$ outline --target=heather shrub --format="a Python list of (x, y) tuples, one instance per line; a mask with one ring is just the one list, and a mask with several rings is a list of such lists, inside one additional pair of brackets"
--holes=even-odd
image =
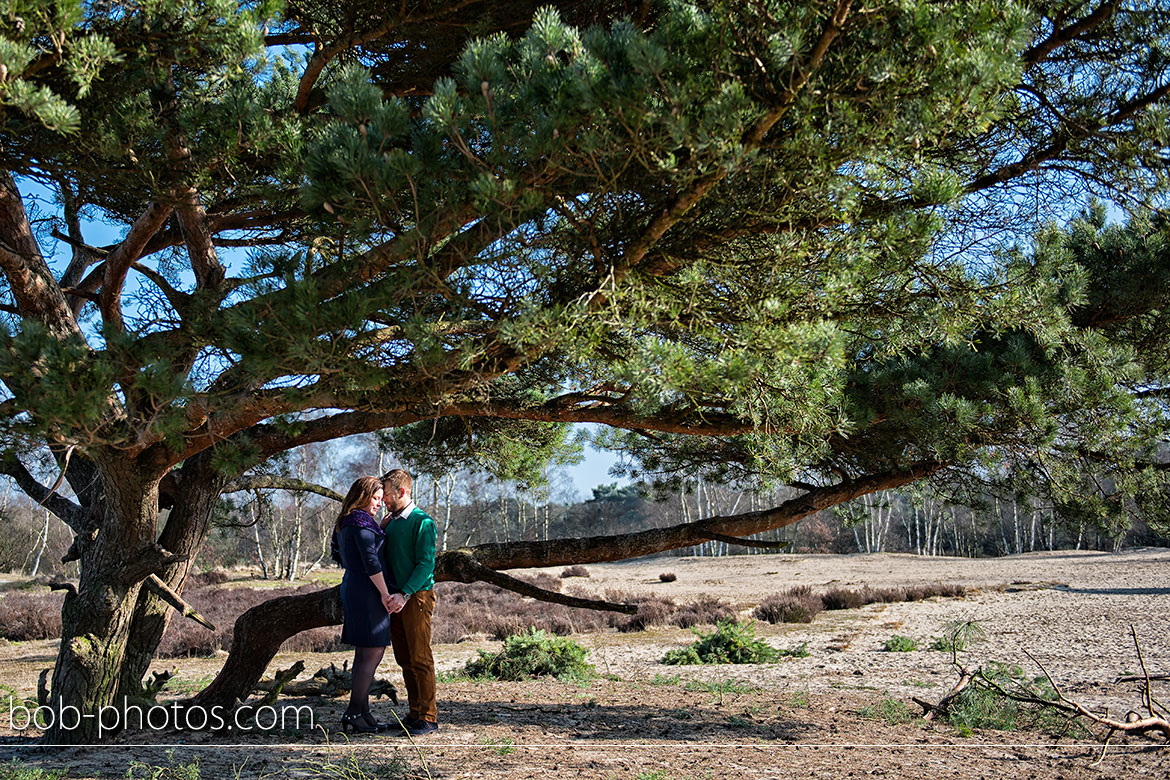
[(199, 588), (222, 584), (228, 581), (229, 578), (226, 572), (220, 569), (212, 569), (207, 571), (190, 574), (187, 578), (185, 585), (186, 588)]
[(823, 609), (822, 597), (813, 594), (810, 586), (795, 586), (784, 592), (769, 597), (756, 607), (752, 614), (756, 618), (773, 624), (780, 623), (810, 623)]
[(663, 599), (647, 599), (638, 603), (638, 612), (630, 616), (621, 616), (626, 618), (615, 625), (620, 632), (633, 632), (643, 630), (650, 625), (666, 625), (678, 608), (673, 602)]
[(837, 587), (829, 590), (822, 594), (822, 602), (825, 610), (836, 610), (857, 608), (867, 603), (864, 592), (857, 590)]
[(664, 583), (673, 582), (677, 580), (677, 575), (672, 572), (665, 572), (659, 574), (659, 580)]
[(0, 598), (0, 636), (11, 641), (21, 641), (43, 639), (54, 639), (61, 637), (61, 609), (64, 596), (64, 592), (32, 593), (13, 591)]
[(965, 595), (966, 589), (958, 585), (938, 583), (900, 587), (864, 588), (859, 589), (833, 588), (822, 594), (821, 599), (826, 610), (850, 609), (873, 603), (894, 603), (906, 601), (917, 601), (937, 596), (956, 597)]
[[(547, 573), (538, 572), (533, 574), (516, 576), (517, 579), (542, 589), (560, 593), (563, 584), (559, 578)], [(587, 574), (582, 576), (588, 576)]]
[(887, 587), (885, 588), (867, 588), (863, 590), (863, 595), (867, 603), (897, 603), (905, 601), (912, 600), (909, 596), (910, 590), (897, 587)]
[[(264, 588), (226, 588), (213, 585), (204, 587), (186, 587), (182, 597), (217, 627), (212, 631), (190, 620), (175, 616), (170, 622), (161, 640), (158, 653), (160, 657), (209, 656), (220, 650), (230, 650), (235, 620), (247, 610), (267, 600), (318, 590), (320, 585), (309, 583), (298, 587)], [(281, 645), (284, 650), (316, 651), (317, 648), (345, 647), (327, 638), (327, 633), (341, 631), (336, 626), (295, 635)]]
[(733, 619), (735, 614), (734, 609), (724, 601), (710, 596), (703, 596), (688, 604), (680, 607), (671, 618), (671, 624), (687, 629), (697, 625), (715, 625), (724, 620)]
[(567, 567), (561, 572), (560, 578), (581, 577), (589, 577), (590, 575), (588, 571), (584, 566), (578, 565)]

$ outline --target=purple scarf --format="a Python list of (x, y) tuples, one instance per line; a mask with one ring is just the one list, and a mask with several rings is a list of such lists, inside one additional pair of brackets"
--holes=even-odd
[(343, 517), (340, 522), (340, 527), (353, 527), (364, 528), (373, 531), (379, 535), (383, 535), (384, 531), (372, 515), (365, 511), (360, 509), (353, 509)]

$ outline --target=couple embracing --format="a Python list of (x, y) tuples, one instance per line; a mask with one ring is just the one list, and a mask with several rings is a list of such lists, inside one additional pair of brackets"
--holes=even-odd
[[(380, 478), (365, 476), (355, 481), (345, 497), (333, 534), (333, 558), (346, 569), (340, 589), (344, 618), (342, 641), (355, 647), (350, 703), (341, 720), (342, 729), (366, 733), (399, 728), (397, 724), (379, 723), (369, 710), (369, 691), (387, 645), (392, 645), (396, 662), (401, 666), (409, 704), (409, 716), (401, 721), (403, 734), (423, 735), (437, 730), (436, 680), (430, 641), (434, 604), (435, 524), (428, 514), (416, 506), (412, 498), (412, 478), (405, 470), (395, 469)], [(381, 505), (387, 509), (381, 522), (376, 518)]]

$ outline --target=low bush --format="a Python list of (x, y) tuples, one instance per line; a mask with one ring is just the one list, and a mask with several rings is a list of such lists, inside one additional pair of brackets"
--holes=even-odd
[(837, 587), (827, 591), (821, 596), (823, 605), (826, 610), (837, 610), (858, 608), (868, 603), (865, 593), (861, 590), (842, 588)]
[(670, 624), (683, 628), (691, 628), (698, 625), (717, 625), (720, 621), (734, 619), (735, 611), (730, 605), (719, 599), (709, 596), (703, 596), (688, 604), (679, 606), (670, 619)]
[[(193, 621), (176, 616), (171, 621), (161, 640), (158, 653), (161, 657), (209, 656), (220, 650), (230, 650), (235, 620), (245, 611), (269, 599), (319, 590), (319, 584), (307, 583), (299, 587), (259, 588), (210, 586), (184, 588), (183, 596), (193, 607), (217, 627), (212, 631)], [(340, 643), (340, 627), (324, 627), (294, 635), (282, 645), (282, 650), (298, 652), (328, 652), (348, 647)]]
[(185, 583), (185, 588), (196, 588), (222, 584), (228, 581), (229, 578), (226, 572), (220, 569), (212, 569), (207, 571), (189, 574)]
[(789, 649), (778, 649), (778, 653), (781, 657), (804, 658), (809, 657), (811, 654), (808, 648), (808, 642), (803, 642), (795, 648)]
[(562, 679), (583, 679), (592, 675), (594, 670), (585, 660), (587, 653), (584, 647), (566, 638), (553, 636), (541, 630), (531, 628), (526, 632), (512, 635), (505, 640), (503, 649), (497, 653), (479, 652), (478, 657), (467, 662), (464, 669), (468, 676), (477, 679), (489, 679), (513, 681), (543, 676), (550, 676)]
[(767, 663), (775, 661), (781, 656), (778, 650), (755, 636), (755, 622), (739, 623), (729, 618), (718, 621), (715, 631), (708, 633), (695, 632), (699, 638), (692, 646), (669, 651), (660, 662), (670, 665)]
[(911, 600), (908, 596), (908, 589), (897, 587), (886, 587), (884, 588), (867, 588), (863, 589), (862, 593), (866, 603), (896, 603)]
[(547, 573), (540, 572), (529, 575), (519, 575), (515, 578), (542, 589), (560, 593), (563, 584), (559, 578)]
[(753, 612), (753, 617), (773, 624), (782, 623), (810, 623), (823, 609), (822, 598), (814, 594), (810, 586), (795, 586), (782, 593), (767, 597)]
[(899, 635), (895, 635), (883, 643), (883, 650), (887, 652), (910, 652), (918, 649), (916, 641), (911, 638)]
[(588, 571), (584, 566), (578, 565), (567, 567), (561, 572), (560, 578), (581, 577), (589, 577), (590, 575)]
[(0, 636), (11, 641), (21, 641), (45, 639), (55, 639), (61, 637), (61, 610), (64, 597), (64, 592), (31, 593), (12, 591), (0, 598)]
[(966, 595), (966, 587), (944, 583), (933, 583), (910, 586), (873, 588), (867, 587), (854, 589), (835, 587), (820, 595), (825, 610), (853, 609), (872, 603), (894, 603), (908, 601), (917, 601), (933, 597), (960, 597)]
[(660, 582), (666, 583), (675, 582), (677, 579), (677, 575), (672, 572), (663, 572), (665, 573), (660, 573), (659, 578)]

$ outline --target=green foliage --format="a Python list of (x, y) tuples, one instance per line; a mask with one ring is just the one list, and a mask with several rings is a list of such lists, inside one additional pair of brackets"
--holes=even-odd
[(910, 652), (918, 649), (917, 642), (911, 638), (899, 635), (895, 635), (883, 643), (883, 650), (889, 652)]
[(783, 648), (778, 649), (777, 651), (780, 657), (806, 658), (812, 655), (808, 649), (808, 643), (804, 642), (794, 648), (787, 649)]
[(962, 733), (978, 728), (1011, 731), (1023, 728), (1033, 728), (1059, 736), (1073, 734), (1078, 737), (1088, 735), (1085, 729), (1062, 713), (1035, 703), (1018, 701), (1004, 694), (1004, 692), (1045, 701), (1057, 701), (1057, 694), (1045, 677), (1039, 676), (1029, 678), (1019, 665), (992, 662), (980, 668), (973, 682), (956, 696), (948, 706), (947, 721)]
[[(1040, 65), (1024, 56), (1066, 13), (1041, 4), (891, 2), (856, 11), (815, 62), (808, 59), (832, 16), (818, 3), (663, 2), (635, 23), (601, 8), (505, 6), (469, 25), (452, 8), (420, 22), (406, 5), (370, 27), (352, 3), (282, 9), (277, 2), (159, 0), (106, 13), (97, 4), (6, 0), (0, 19), (0, 156), (6, 168), (54, 185), (63, 212), (130, 226), (148, 201), (170, 203), (193, 186), (221, 244), (260, 235), (239, 276), (220, 290), (193, 288), (180, 256), (145, 255), (155, 277), (125, 291), (124, 324), (85, 304), (87, 347), (52, 345), (30, 317), (7, 324), (0, 376), (11, 377), (15, 402), (0, 431), (14, 449), (45, 437), (127, 449), (158, 437), (176, 453), (207, 418), (291, 427), (326, 409), (387, 409), (383, 423), (416, 420), (383, 440), (426, 472), (469, 461), (531, 488), (544, 485), (546, 466), (576, 462), (582, 449), (565, 422), (600, 418), (619, 424), (596, 440), (629, 456), (623, 467), (666, 488), (693, 474), (760, 485), (830, 473), (857, 475), (923, 461), (954, 465), (952, 474), (1035, 487), (1070, 520), (1120, 529), (1135, 511), (1165, 521), (1164, 476), (1150, 456), (1167, 420), (1157, 401), (1134, 393), (1158, 385), (1167, 367), (1165, 223), (1128, 199), (1158, 200), (1167, 138), (1164, 102), (1136, 100), (1160, 85), (1170, 22), (1160, 8), (1129, 5)], [(224, 475), (242, 472), (266, 457), (265, 430), (221, 430), (213, 457)], [(1086, 182), (1128, 207), (1129, 222), (1107, 226), (1100, 206), (1060, 229)], [(304, 52), (285, 44), (306, 37), (361, 43), (307, 76)], [(1013, 149), (1051, 149), (1055, 159), (1012, 167)], [(264, 388), (269, 420), (255, 420), (243, 389)], [(1020, 216), (1017, 186), (1027, 183), (1044, 213)], [(1125, 130), (1092, 122), (1127, 107)]]
[(534, 628), (525, 633), (515, 634), (505, 639), (503, 649), (496, 654), (480, 650), (477, 658), (467, 662), (463, 671), (471, 678), (505, 680), (525, 680), (541, 676), (551, 676), (561, 679), (586, 679), (593, 675), (593, 667), (585, 661), (587, 651), (580, 645), (567, 638), (555, 636)]
[(808, 709), (812, 706), (807, 692), (794, 692), (788, 695), (787, 700), (788, 705), (795, 708), (804, 709)]
[(781, 652), (763, 640), (755, 637), (755, 622), (740, 623), (732, 618), (719, 620), (713, 632), (703, 633), (695, 629), (690, 629), (700, 638), (693, 645), (668, 651), (660, 663), (671, 665), (770, 663), (781, 657)]
[(202, 776), (198, 758), (184, 764), (176, 759), (175, 750), (167, 750), (167, 764), (155, 765), (136, 760), (132, 760), (124, 775), (128, 780), (201, 780)]
[(955, 620), (945, 626), (942, 635), (934, 639), (930, 646), (931, 650), (955, 653), (963, 651), (985, 639), (986, 633), (980, 624), (974, 621)]
[(498, 755), (503, 756), (516, 752), (515, 744), (513, 740), (509, 738), (485, 738), (480, 744), (490, 749)]
[(750, 683), (736, 680), (701, 681), (697, 680), (688, 681), (684, 687), (686, 691), (697, 692), (715, 693), (721, 696), (725, 694), (740, 694), (751, 693), (759, 689)]
[(858, 710), (859, 717), (881, 720), (889, 725), (896, 725), (911, 722), (915, 717), (906, 703), (885, 695), (877, 705), (868, 705)]
[(440, 474), (461, 464), (473, 465), (502, 480), (516, 480), (527, 490), (547, 485), (548, 467), (573, 465), (582, 461), (584, 445), (581, 436), (573, 433), (570, 425), (518, 420), (500, 420), (488, 418), (448, 417), (384, 431), (378, 435), (381, 448), (397, 453), (410, 470), (423, 473)]
[(61, 780), (68, 775), (69, 769), (53, 770), (30, 766), (19, 760), (14, 758), (0, 765), (0, 780)]

